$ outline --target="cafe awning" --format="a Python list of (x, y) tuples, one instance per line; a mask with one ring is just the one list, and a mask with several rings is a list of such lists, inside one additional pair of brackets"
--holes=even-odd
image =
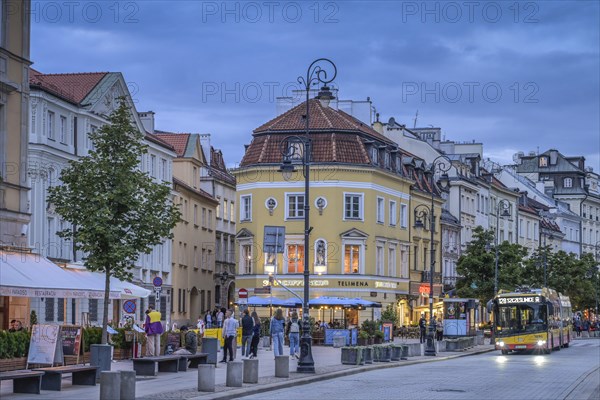
[[(23, 297), (74, 298), (91, 298), (102, 299), (104, 295), (104, 287), (93, 282), (80, 280), (77, 275), (60, 267), (41, 255), (30, 253), (0, 251), (0, 295), (4, 296)], [(120, 291), (110, 291), (110, 298), (116, 299), (120, 298)]]
[[(115, 291), (119, 293), (119, 298), (123, 299), (146, 298), (153, 292), (149, 290), (129, 282), (123, 281), (111, 276), (110, 285), (111, 292)], [(75, 263), (73, 264), (67, 264), (66, 270), (71, 273), (76, 275), (78, 279), (87, 281), (96, 286), (104, 288), (105, 282), (105, 275), (102, 273), (88, 271), (82, 263)]]
[(323, 306), (330, 307), (354, 308), (363, 307), (367, 307), (380, 308), (382, 304), (358, 298), (333, 297), (322, 296), (312, 299), (309, 303), (311, 307), (319, 307)]
[[(264, 297), (252, 296), (247, 299), (247, 305), (255, 307), (267, 307), (271, 306), (276, 307), (287, 307), (292, 308), (299, 307), (303, 304), (299, 301), (301, 300), (291, 298), (287, 299), (280, 299), (276, 297)], [(238, 300), (237, 304), (240, 304)]]

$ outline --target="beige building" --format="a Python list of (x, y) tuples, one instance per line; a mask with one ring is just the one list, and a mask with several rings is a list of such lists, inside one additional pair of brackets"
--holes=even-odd
[(212, 300), (215, 288), (213, 278), (215, 271), (215, 251), (216, 209), (218, 203), (216, 199), (200, 188), (200, 178), (206, 171), (207, 163), (198, 134), (178, 134), (156, 131), (156, 136), (174, 147), (178, 156), (173, 161), (174, 202), (180, 205), (182, 220), (174, 229), (172, 260), (172, 275), (171, 322), (179, 324), (195, 323), (199, 315), (213, 306)]
[[(27, 246), (27, 233), (30, 214), (28, 201), (27, 164), (29, 82), (30, 30), (29, 0), (14, 2), (9, 6), (7, 1), (1, 0), (0, 5), (0, 245), (17, 246)], [(27, 298), (0, 297), (0, 327), (6, 327), (10, 319), (17, 319), (24, 323), (29, 317)]]

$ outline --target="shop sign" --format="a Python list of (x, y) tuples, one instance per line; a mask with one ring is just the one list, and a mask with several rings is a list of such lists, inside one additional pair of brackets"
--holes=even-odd
[[(274, 286), (278, 286), (280, 281), (283, 286), (288, 287), (304, 287), (304, 281), (299, 279), (297, 280), (282, 280), (274, 282)], [(310, 280), (308, 284), (312, 287), (320, 287), (329, 286), (329, 280)], [(268, 280), (263, 280), (263, 286), (269, 286), (270, 284)]]

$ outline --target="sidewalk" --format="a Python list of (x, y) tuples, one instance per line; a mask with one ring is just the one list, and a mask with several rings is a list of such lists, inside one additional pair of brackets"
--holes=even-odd
[[(296, 372), (297, 359), (290, 359), (290, 378), (274, 378), (275, 369), (273, 352), (259, 347), (259, 384), (244, 384), (242, 388), (230, 388), (225, 386), (226, 374), (226, 364), (218, 363), (215, 372), (216, 391), (212, 393), (197, 392), (197, 369), (192, 369), (187, 372), (171, 373), (160, 373), (155, 377), (138, 377), (136, 387), (136, 397), (140, 399), (230, 399), (252, 394), (348, 375), (381, 368), (387, 368), (424, 362), (440, 361), (446, 359), (487, 352), (494, 349), (488, 344), (460, 352), (441, 352), (435, 357), (410, 357), (405, 361), (385, 363), (375, 363), (371, 365), (363, 366), (341, 365), (341, 349), (328, 346), (313, 346), (313, 356), (315, 363), (316, 374), (301, 374)], [(63, 388), (61, 392), (42, 391), (42, 395), (12, 394), (12, 383), (3, 382), (0, 392), (0, 399), (34, 399), (94, 400), (99, 398), (99, 385), (94, 387), (78, 386), (72, 386), (69, 378), (63, 382)], [(112, 364), (112, 371), (132, 369), (132, 361), (119, 361)], [(400, 341), (396, 338), (395, 343), (418, 343), (418, 339)], [(241, 351), (238, 347), (236, 361), (241, 361)], [(289, 348), (284, 346), (284, 354), (289, 354)]]

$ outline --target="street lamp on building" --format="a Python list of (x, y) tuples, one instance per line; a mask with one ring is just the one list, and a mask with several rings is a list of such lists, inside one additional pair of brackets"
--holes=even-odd
[(496, 296), (498, 292), (498, 274), (499, 252), (499, 224), (500, 216), (505, 217), (511, 217), (510, 209), (511, 207), (508, 201), (503, 199), (498, 202), (496, 209), (496, 220), (495, 243), (495, 255), (494, 290), (494, 296)]
[(425, 355), (430, 356), (436, 356), (436, 351), (434, 343), (435, 327), (435, 320), (433, 312), (433, 286), (435, 267), (435, 249), (434, 245), (435, 235), (435, 227), (436, 223), (435, 218), (434, 189), (435, 186), (434, 179), (436, 172), (443, 173), (438, 182), (443, 190), (448, 186), (449, 180), (447, 173), (451, 167), (451, 162), (447, 157), (442, 155), (437, 157), (428, 167), (426, 171), (430, 174), (431, 198), (430, 206), (423, 204), (417, 205), (414, 210), (415, 221), (414, 226), (417, 229), (423, 229), (427, 223), (429, 223), (430, 237), (430, 261), (429, 284), (429, 304), (430, 320), (427, 337)]
[[(337, 68), (331, 60), (324, 58), (320, 58), (311, 63), (307, 70), (306, 77), (299, 77), (298, 81), (306, 91), (306, 97), (305, 136), (289, 136), (284, 139), (282, 145), (283, 161), (279, 169), (285, 180), (289, 180), (295, 170), (295, 163), (301, 162), (303, 169), (303, 173), (305, 181), (304, 200), (304, 290), (303, 313), (303, 327), (300, 342), (301, 351), (297, 369), (297, 372), (314, 373), (315, 371), (311, 348), (312, 340), (310, 331), (309, 308), (309, 279), (310, 275), (309, 266), (309, 238), (311, 229), (309, 211), (310, 166), (311, 160), (310, 115), (310, 91), (311, 87), (319, 84), (323, 85), (316, 98), (320, 101), (322, 107), (328, 107), (331, 100), (335, 98), (327, 85), (334, 80), (337, 74)], [(321, 65), (327, 65), (333, 68), (333, 72), (329, 74)]]

